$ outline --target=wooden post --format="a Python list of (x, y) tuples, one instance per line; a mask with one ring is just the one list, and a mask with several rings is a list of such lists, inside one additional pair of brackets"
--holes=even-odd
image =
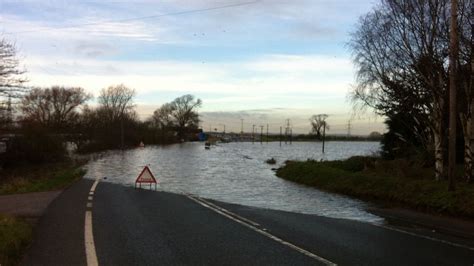
[(290, 130), (290, 144), (292, 144), (292, 127)]
[(280, 146), (281, 148), (282, 140), (282, 128), (280, 125), (280, 134), (279, 138)]
[(323, 121), (323, 131), (322, 146), (322, 153), (326, 152), (325, 151), (325, 133), (326, 123), (327, 122)]
[(121, 120), (121, 148), (123, 151), (124, 147), (124, 132), (123, 119), (123, 115), (122, 113)]
[(269, 132), (269, 126), (267, 123), (266, 128), (266, 141), (268, 144)]
[(254, 134), (255, 130), (255, 125), (252, 125), (252, 144), (254, 144), (255, 140), (255, 134), (254, 136), (255, 132)]

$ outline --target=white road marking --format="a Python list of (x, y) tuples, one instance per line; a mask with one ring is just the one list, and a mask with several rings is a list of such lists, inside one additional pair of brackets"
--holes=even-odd
[(389, 230), (398, 232), (425, 239), (433, 241), (438, 242), (456, 247), (461, 248), (467, 249), (473, 251), (474, 251), (474, 247), (471, 247), (466, 245), (455, 243), (449, 241), (436, 238), (428, 236), (422, 235), (407, 231), (391, 227), (383, 225), (376, 224), (372, 224), (372, 225)]
[(98, 184), (99, 180), (97, 179), (92, 186), (90, 192), (95, 192), (95, 190)]
[(92, 224), (92, 212), (90, 211), (86, 211), (85, 216), (85, 245), (86, 255), (87, 265), (90, 266), (97, 266), (98, 262), (95, 247), (93, 235)]
[[(98, 265), (98, 261), (95, 247), (94, 240), (92, 225), (92, 211), (88, 209), (85, 213), (85, 226), (84, 230), (85, 248), (87, 265), (90, 266), (96, 266)], [(89, 194), (94, 192), (98, 184), (99, 180), (96, 180), (92, 186), (90, 191)], [(91, 208), (92, 206), (92, 202), (88, 202), (86, 207)], [(88, 196), (88, 200), (92, 200), (92, 196)]]
[(242, 217), (225, 209), (220, 207), (216, 208), (217, 206), (207, 201), (187, 194), (186, 196), (200, 205), (209, 209), (230, 219), (240, 224), (249, 228), (254, 231), (259, 233), (273, 240), (290, 248), (299, 252), (320, 262), (326, 265), (331, 265), (333, 266), (338, 265), (311, 252), (297, 246), (265, 231), (256, 227), (255, 224), (259, 225), (254, 222), (244, 218), (246, 220), (241, 220)]
[[(256, 227), (260, 227), (260, 224), (259, 224), (255, 222), (238, 215), (212, 203), (206, 200), (200, 199), (200, 200), (204, 202), (208, 205), (225, 213), (238, 219), (248, 223)], [(267, 229), (262, 229), (265, 230)]]
[[(398, 232), (425, 239), (445, 244), (460, 248), (468, 249), (469, 250), (474, 251), (474, 247), (468, 246), (463, 244), (455, 243), (437, 238), (419, 234), (388, 226), (372, 223), (370, 224), (372, 225), (389, 230)], [(222, 212), (230, 214), (231, 216), (235, 216), (238, 219), (244, 220), (244, 221), (252, 224), (257, 227), (261, 226), (259, 224), (249, 220), (236, 214), (229, 211), (210, 202), (206, 201), (201, 198), (199, 199), (206, 202), (205, 203), (211, 207), (215, 207), (217, 209), (222, 211)], [(182, 192), (182, 194), (186, 195), (188, 197), (192, 197), (193, 201), (197, 199), (187, 193)], [(260, 229), (266, 231), (267, 229), (265, 228)]]
[(88, 196), (88, 201), (92, 201), (93, 200), (93, 196)]

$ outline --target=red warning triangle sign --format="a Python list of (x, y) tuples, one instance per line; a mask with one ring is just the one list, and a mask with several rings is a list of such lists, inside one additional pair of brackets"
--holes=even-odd
[(136, 183), (154, 183), (156, 184), (157, 182), (154, 176), (148, 166), (145, 166), (141, 173), (138, 176), (135, 182)]

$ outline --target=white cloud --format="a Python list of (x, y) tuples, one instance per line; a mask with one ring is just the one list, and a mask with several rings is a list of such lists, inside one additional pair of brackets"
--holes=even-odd
[(334, 56), (316, 55), (295, 55), (278, 54), (274, 55), (269, 55), (262, 57), (262, 58), (250, 63), (248, 67), (254, 70), (260, 71), (283, 72), (288, 72), (292, 73), (297, 72), (328, 73), (340, 73), (344, 74), (352, 72), (352, 62), (347, 58), (338, 58)]
[[(248, 107), (271, 110), (267, 115), (278, 121), (287, 115), (294, 115), (294, 119), (306, 124), (307, 116), (312, 113), (337, 113), (347, 117), (351, 107), (345, 100), (353, 76), (352, 65), (348, 58), (327, 56), (340, 50), (325, 45), (340, 45), (348, 25), (343, 22), (352, 21), (367, 9), (368, 4), (349, 0), (334, 1), (312, 0), (279, 1), (263, 0), (250, 5), (162, 17), (158, 19), (130, 20), (125, 19), (221, 6), (231, 3), (217, 0), (136, 1), (132, 3), (111, 1), (93, 2), (74, 1), (70, 2), (29, 0), (11, 4), (17, 8), (2, 9), (0, 31), (19, 33), (5, 36), (17, 42), (32, 85), (47, 86), (55, 85), (80, 86), (97, 95), (101, 88), (114, 84), (123, 83), (136, 89), (138, 109), (143, 117), (152, 112), (159, 104), (186, 93), (191, 93), (204, 100), (203, 111), (223, 111), (230, 112)], [(325, 54), (315, 54), (316, 48), (308, 48), (308, 41), (314, 42), (314, 46), (326, 46)], [(223, 53), (238, 60), (230, 61), (219, 57)], [(180, 58), (199, 58), (202, 52), (202, 57), (210, 60), (184, 60)], [(146, 57), (150, 53), (153, 58), (162, 58), (156, 62)], [(281, 54), (262, 54), (261, 50), (266, 50), (268, 44), (268, 52)], [(283, 107), (286, 111), (278, 111), (273, 107)], [(254, 119), (265, 117), (261, 114)]]
[(74, 57), (67, 60), (62, 57), (34, 57), (26, 58), (25, 63), (29, 71), (28, 75), (32, 85), (47, 86), (58, 84), (81, 86), (92, 91), (112, 84), (123, 83), (135, 87), (139, 93), (146, 93), (164, 91), (170, 91), (200, 93), (214, 93), (227, 94), (231, 97), (238, 97), (252, 95), (257, 96), (288, 95), (296, 93), (305, 93), (319, 96), (323, 95), (330, 97), (338, 96), (343, 97), (349, 88), (350, 78), (340, 79), (341, 73), (336, 70), (347, 72), (345, 76), (351, 76), (350, 67), (347, 60), (330, 58), (316, 55), (307, 57), (290, 55), (272, 55), (260, 57), (254, 60), (219, 63), (204, 63), (192, 61), (112, 61), (78, 58)]

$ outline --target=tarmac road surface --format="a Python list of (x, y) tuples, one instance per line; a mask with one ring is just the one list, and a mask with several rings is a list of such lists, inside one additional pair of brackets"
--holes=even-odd
[(135, 189), (101, 181), (93, 187), (94, 181), (83, 179), (67, 189), (49, 206), (36, 228), (34, 241), (23, 261), (24, 265), (251, 265), (464, 265), (474, 265), (474, 248), (466, 245), (361, 222), (249, 207), (206, 200), (193, 196)]

